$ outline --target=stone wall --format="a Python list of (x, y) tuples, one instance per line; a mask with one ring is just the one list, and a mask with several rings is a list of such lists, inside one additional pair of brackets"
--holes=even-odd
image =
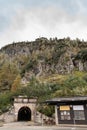
[(28, 107), (31, 111), (31, 120), (34, 121), (36, 113), (36, 104), (37, 100), (35, 99), (28, 99), (30, 98), (19, 96), (21, 97), (16, 97), (14, 100), (14, 112), (16, 119), (17, 122), (18, 114), (19, 110), (23, 107)]

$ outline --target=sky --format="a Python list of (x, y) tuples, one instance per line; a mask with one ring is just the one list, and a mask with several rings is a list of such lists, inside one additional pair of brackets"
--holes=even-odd
[(79, 39), (83, 40), (83, 39), (87, 41), (87, 0), (0, 0), (0, 48), (6, 45), (14, 42), (25, 41), (33, 41), (37, 38), (41, 37), (52, 38), (57, 37), (58, 39), (63, 38), (69, 37), (72, 39), (80, 38)]

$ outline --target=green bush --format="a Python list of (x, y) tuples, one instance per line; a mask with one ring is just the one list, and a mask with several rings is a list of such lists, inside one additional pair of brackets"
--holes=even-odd
[(53, 115), (55, 111), (54, 106), (39, 106), (38, 109), (38, 111), (42, 113), (43, 114), (48, 115), (46, 116), (52, 117), (52, 115)]

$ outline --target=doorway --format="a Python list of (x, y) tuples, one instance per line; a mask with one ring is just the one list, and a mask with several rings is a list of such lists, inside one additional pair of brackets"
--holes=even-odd
[(23, 106), (25, 107), (20, 108), (18, 112), (18, 121), (31, 121), (31, 112), (30, 108)]

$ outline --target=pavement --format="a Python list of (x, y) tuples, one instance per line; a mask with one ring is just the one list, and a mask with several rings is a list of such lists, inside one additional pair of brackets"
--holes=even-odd
[(79, 125), (67, 124), (59, 124), (58, 127), (68, 127), (81, 128), (86, 128), (87, 130), (87, 125)]
[(3, 124), (0, 128), (0, 130), (8, 130), (6, 129), (11, 130), (87, 130), (87, 126), (85, 125), (65, 125), (51, 126), (46, 126), (42, 125), (38, 126), (36, 125), (35, 127), (35, 123), (33, 126), (33, 122), (31, 126), (29, 123), (30, 122), (15, 122), (13, 123), (9, 123)]

